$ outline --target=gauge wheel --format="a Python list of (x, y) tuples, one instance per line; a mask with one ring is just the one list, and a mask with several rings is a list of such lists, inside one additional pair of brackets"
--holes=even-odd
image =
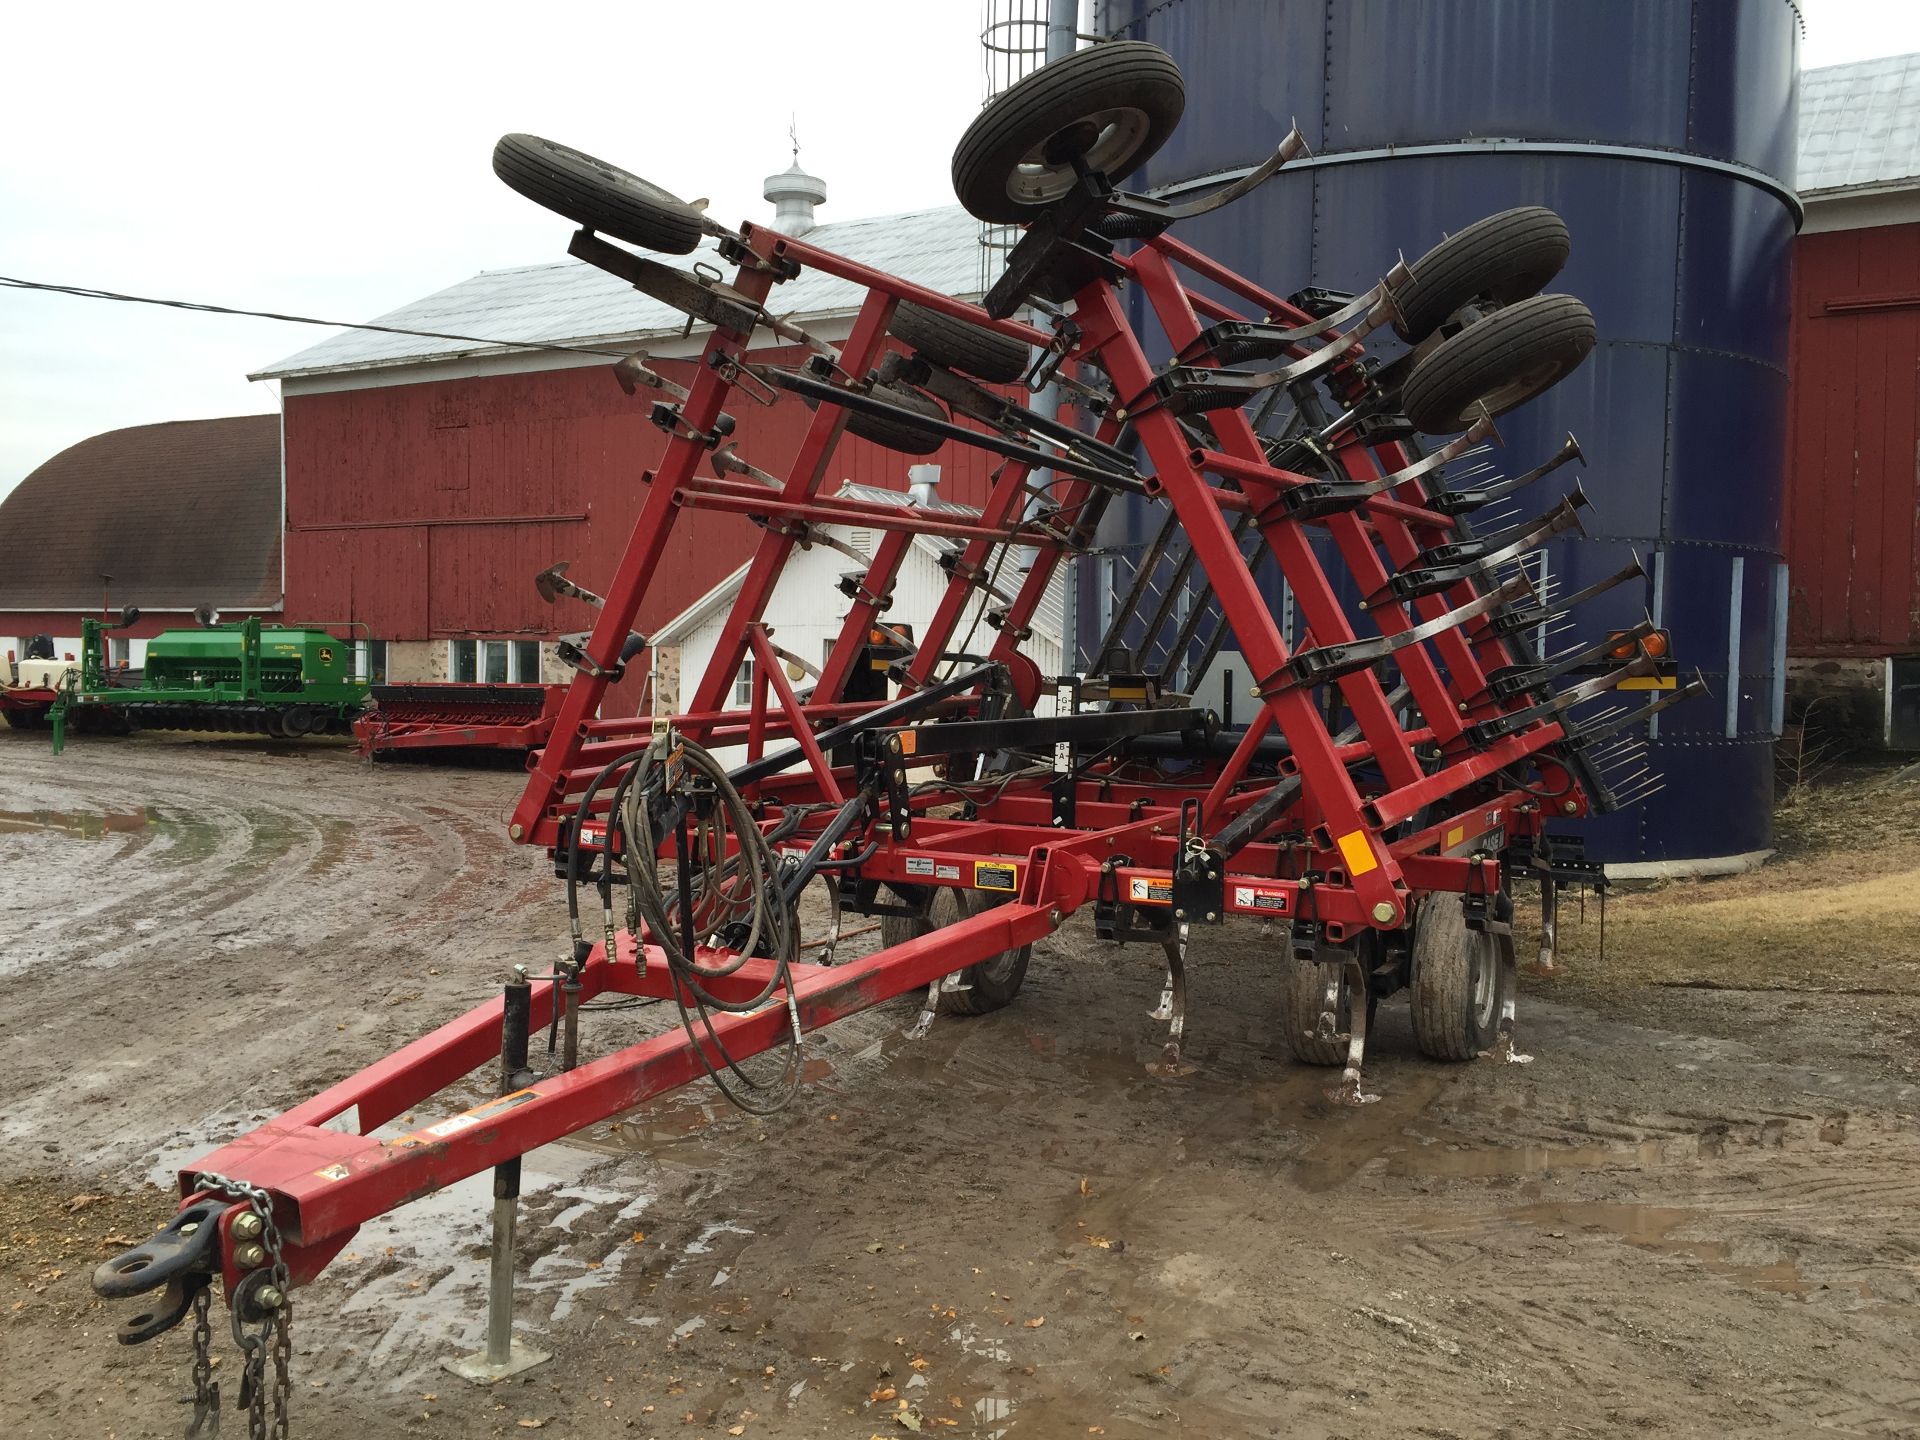
[(1596, 344), (1596, 328), (1586, 304), (1569, 295), (1541, 295), (1525, 299), (1472, 323), (1418, 360), (1402, 386), (1402, 410), (1417, 430), (1430, 435), (1452, 435), (1468, 428), (1483, 412), (1496, 418), (1544, 392), (1577, 367)]
[(1462, 895), (1439, 891), (1428, 896), (1416, 912), (1411, 959), (1410, 1002), (1415, 1043), (1421, 1054), (1436, 1060), (1461, 1061), (1473, 1059), (1496, 1044), (1499, 1020), (1511, 982), (1492, 934), (1467, 929)]
[(892, 334), (926, 360), (992, 384), (1014, 384), (1026, 373), (1030, 357), (1027, 346), (989, 330), (903, 300), (897, 305), (891, 327)]
[(1164, 50), (1143, 41), (1100, 43), (1047, 64), (990, 101), (963, 134), (952, 159), (952, 182), (961, 205), (978, 220), (1001, 224), (1025, 223), (1067, 193), (1078, 180), (1075, 161), (1116, 181), (1135, 170), (1161, 148), (1179, 122), (1184, 109), (1184, 84), (1178, 67)]
[(1402, 338), (1415, 345), (1427, 338), (1463, 306), (1478, 300), (1505, 307), (1540, 293), (1562, 269), (1570, 252), (1570, 238), (1564, 221), (1552, 210), (1537, 205), (1508, 210), (1486, 218), (1447, 237), (1410, 266), (1411, 278), (1394, 296), (1399, 315), (1393, 328)]
[[(946, 443), (946, 437), (907, 422), (858, 410), (845, 406), (847, 431), (874, 444), (909, 455), (926, 455), (934, 453)], [(875, 384), (870, 392), (874, 398), (938, 421), (947, 421), (947, 413), (936, 400), (908, 387), (894, 384)], [(818, 408), (816, 397), (806, 396), (805, 401), (809, 408)]]
[(1322, 1038), (1318, 1032), (1328, 965), (1338, 963), (1339, 993), (1336, 1015), (1339, 1031), (1344, 1035), (1351, 1030), (1352, 988), (1344, 955), (1334, 948), (1321, 945), (1312, 961), (1299, 958), (1288, 946), (1282, 959), (1282, 1023), (1289, 1052), (1301, 1063), (1322, 1066), (1345, 1066), (1350, 1048), (1346, 1040)]
[(583, 226), (649, 250), (679, 255), (693, 251), (703, 236), (703, 220), (699, 212), (664, 189), (597, 158), (537, 136), (510, 133), (499, 140), (492, 155), (495, 174), (516, 192)]
[[(941, 1013), (957, 1015), (979, 1015), (1006, 1007), (1022, 987), (1030, 959), (1031, 945), (994, 954), (960, 972), (960, 982), (968, 988), (940, 991), (937, 1005)], [(936, 891), (925, 919), (884, 915), (881, 920), (882, 943), (890, 948), (1001, 904), (1011, 897), (990, 896), (982, 892), (942, 887)]]

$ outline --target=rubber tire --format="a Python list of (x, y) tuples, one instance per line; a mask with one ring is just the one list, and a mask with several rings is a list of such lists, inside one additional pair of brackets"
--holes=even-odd
[(1101, 111), (1125, 108), (1138, 111), (1141, 134), (1124, 149), (1102, 158), (1098, 168), (1116, 182), (1146, 162), (1168, 140), (1184, 112), (1184, 81), (1172, 57), (1158, 47), (1141, 41), (1106, 42), (1050, 62), (990, 101), (965, 131), (953, 154), (951, 172), (955, 194), (968, 213), (988, 223), (1015, 224), (1032, 220), (1070, 187), (1075, 177), (1069, 166), (1023, 197), (1009, 189), (1024, 158), (1065, 129)]
[(658, 186), (587, 154), (530, 134), (507, 134), (497, 142), (492, 161), (495, 174), (516, 192), (587, 228), (661, 253), (684, 254), (693, 251), (704, 234), (700, 212)]
[[(1288, 946), (1284, 952), (1282, 982), (1282, 1023), (1289, 1052), (1301, 1063), (1320, 1066), (1344, 1066), (1348, 1055), (1347, 1042), (1323, 1040), (1315, 1033), (1320, 1015), (1324, 983), (1324, 965), (1319, 961), (1301, 961)], [(1350, 1026), (1351, 986), (1343, 977), (1341, 1020)]]
[[(1414, 1040), (1421, 1054), (1436, 1060), (1456, 1062), (1474, 1059), (1495, 1044), (1501, 1010), (1507, 997), (1508, 978), (1493, 935), (1466, 929), (1462, 895), (1436, 891), (1422, 902), (1415, 916), (1409, 994)], [(1477, 995), (1482, 974), (1488, 975), (1483, 994)]]
[(1485, 218), (1444, 239), (1411, 265), (1412, 279), (1396, 296), (1401, 313), (1393, 329), (1412, 345), (1425, 340), (1465, 304), (1484, 298), (1504, 307), (1538, 294), (1560, 273), (1570, 253), (1570, 237), (1564, 220), (1547, 207), (1531, 206), (1508, 210)]
[(991, 384), (1015, 384), (1025, 375), (1030, 359), (1028, 347), (994, 332), (903, 300), (897, 305), (890, 332), (926, 360)]
[[(918, 456), (932, 454), (948, 442), (945, 436), (885, 417), (864, 412), (848, 407), (846, 430), (867, 441), (901, 453)], [(873, 396), (889, 403), (924, 414), (929, 418), (944, 421), (948, 419), (946, 411), (936, 400), (905, 386), (875, 384)], [(818, 402), (809, 396), (805, 402), (814, 409)]]
[[(937, 1003), (938, 1013), (954, 1015), (982, 1015), (1009, 1005), (1023, 985), (1030, 958), (1031, 945), (1002, 952), (959, 972), (968, 989), (940, 993)], [(982, 892), (942, 887), (936, 892), (926, 921), (902, 916), (883, 916), (881, 920), (882, 943), (890, 948), (1005, 902), (1008, 897), (990, 897)]]
[(1401, 391), (1402, 410), (1417, 430), (1430, 435), (1451, 435), (1467, 429), (1484, 409), (1496, 418), (1544, 392), (1579, 365), (1596, 344), (1597, 333), (1591, 313), (1582, 301), (1568, 295), (1542, 295), (1525, 299), (1480, 320), (1447, 339), (1415, 364)]

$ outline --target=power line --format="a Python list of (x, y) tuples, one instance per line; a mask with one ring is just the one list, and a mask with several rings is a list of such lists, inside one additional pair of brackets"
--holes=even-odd
[(127, 294), (105, 290), (0, 276), (0, 287), (62, 294), (74, 297), (158, 306), (189, 311), (264, 319), (336, 329), (359, 330), (414, 337), (459, 341), (506, 349), (554, 351), (625, 359), (626, 352), (538, 341), (511, 341), (447, 332), (438, 332), (366, 322), (348, 322), (213, 304)]

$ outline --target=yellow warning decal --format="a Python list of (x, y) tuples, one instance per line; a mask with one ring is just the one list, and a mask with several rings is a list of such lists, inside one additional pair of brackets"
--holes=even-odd
[(1652, 676), (1629, 677), (1618, 682), (1615, 688), (1622, 691), (1636, 690), (1654, 690), (1669, 691), (1677, 688), (1677, 675), (1656, 675)]
[(1463, 842), (1465, 835), (1464, 825), (1459, 825), (1448, 830), (1445, 835), (1443, 848), (1449, 849)]
[(1358, 877), (1378, 868), (1378, 863), (1364, 831), (1355, 831), (1338, 837), (1337, 844), (1345, 860), (1351, 876)]
[(432, 1139), (444, 1139), (463, 1130), (479, 1125), (489, 1117), (537, 1098), (538, 1092), (532, 1088), (526, 1088), (485, 1102), (467, 1111), (413, 1133), (396, 1143), (404, 1145), (424, 1143)]
[(974, 866), (974, 889), (1013, 892), (1018, 889), (1018, 869), (1014, 864), (989, 861), (975, 861)]

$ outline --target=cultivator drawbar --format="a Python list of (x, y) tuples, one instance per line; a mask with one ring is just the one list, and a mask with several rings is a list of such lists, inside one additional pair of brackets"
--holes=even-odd
[[(1526, 560), (1549, 537), (1580, 532), (1588, 501), (1579, 486), (1531, 515), (1477, 531), (1470, 522), (1581, 456), (1577, 442), (1510, 479), (1490, 469), (1497, 419), (1577, 367), (1595, 339), (1584, 305), (1544, 291), (1568, 253), (1566, 230), (1548, 210), (1516, 209), (1460, 232), (1360, 295), (1278, 295), (1181, 243), (1169, 227), (1234, 199), (1304, 151), (1295, 134), (1246, 180), (1179, 206), (1116, 188), (1178, 121), (1182, 90), (1171, 60), (1150, 45), (1111, 42), (1051, 64), (986, 108), (954, 156), (955, 189), (980, 219), (1027, 226), (982, 307), (922, 289), (769, 228), (727, 229), (624, 171), (528, 135), (503, 138), (494, 165), (507, 184), (583, 226), (570, 250), (713, 327), (694, 381), (682, 390), (633, 357), (617, 375), (670, 437), (623, 558), (599, 591), (566, 591), (599, 607), (595, 628), (567, 642), (577, 670), (510, 824), (513, 839), (551, 851), (573, 915), (570, 947), (552, 970), (184, 1170), (182, 1196), (203, 1203), (202, 1170), (256, 1186), (269, 1197), (291, 1285), (310, 1279), (362, 1221), (704, 1075), (758, 1111), (792, 1098), (805, 1033), (896, 995), (925, 992), (924, 1018), (1004, 1006), (1022, 985), (1030, 945), (1088, 906), (1098, 935), (1164, 955), (1170, 1068), (1179, 1069), (1185, 947), (1204, 928), (1247, 919), (1284, 927), (1289, 943), (1278, 1030), (1298, 1059), (1342, 1067), (1341, 1097), (1360, 1102), (1368, 1014), (1378, 998), (1408, 989), (1420, 1049), (1441, 1060), (1511, 1052), (1513, 879), (1542, 875), (1546, 892), (1592, 873), (1545, 825), (1636, 800), (1653, 780), (1620, 772), (1637, 722), (1697, 687), (1672, 688), (1640, 627), (1548, 656), (1530, 642), (1586, 598), (1637, 578), (1637, 563), (1576, 596), (1538, 593)], [(647, 643), (635, 621), (677, 519), (690, 508), (730, 513), (762, 532), (724, 633), (684, 712), (665, 720), (599, 716), (606, 689)], [(1045, 676), (1025, 653), (1042, 594), (1116, 501), (1161, 512), (1134, 582), (1084, 674)], [(859, 525), (884, 537), (824, 602), (844, 607), (839, 640), (804, 694), (789, 681), (766, 605), (789, 554), (831, 525)], [(835, 448), (846, 431), (911, 454), (959, 440), (1000, 459), (977, 514), (828, 494)], [(636, 1045), (589, 1055), (580, 1005), (605, 992), (672, 998), (684, 1024)], [(779, 287), (812, 269), (865, 292), (845, 341), (831, 344), (775, 316)], [(949, 583), (930, 620), (908, 638), (885, 621), (902, 556), (924, 534), (947, 545)], [(786, 393), (815, 408), (797, 455), (740, 455), (726, 409)], [(801, 937), (801, 898), (813, 886), (841, 909), (882, 916), (883, 948), (850, 962)], [(501, 1097), (405, 1135), (382, 1129), (501, 1052)], [(1229, 643), (1248, 667), (1244, 726), (1229, 728), (1180, 689)], [(179, 1274), (234, 1289), (257, 1267), (225, 1240)], [(552, 1062), (536, 1073), (514, 1058), (511, 1015), (559, 1035)], [(692, 251), (705, 237), (735, 273), (724, 282), (634, 253)], [(811, 353), (798, 368), (757, 363), (749, 346), (763, 328)], [(1071, 420), (1009, 404), (1004, 387), (1020, 382), (1067, 397)], [(1670, 687), (1639, 708), (1593, 711), (1623, 680)], [(1289, 634), (1255, 572), (1276, 566), (1298, 617)], [(751, 657), (752, 703), (725, 705)], [(1172, 355), (1150, 355), (1140, 330), (1165, 335)], [(726, 745), (748, 756), (729, 771), (711, 752)]]

